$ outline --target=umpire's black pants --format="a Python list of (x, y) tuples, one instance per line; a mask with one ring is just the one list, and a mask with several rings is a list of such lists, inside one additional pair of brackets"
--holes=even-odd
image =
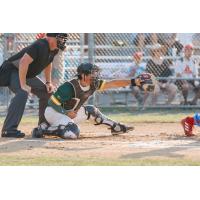
[[(8, 109), (8, 112), (5, 120), (3, 126), (2, 131), (18, 130), (17, 129), (23, 115), (28, 96), (28, 94), (26, 91), (22, 90), (20, 86), (19, 75), (17, 68), (8, 63), (3, 63), (3, 64), (0, 68), (0, 87), (8, 87), (15, 95), (12, 99)], [(48, 93), (45, 85), (38, 77), (34, 77), (36, 78), (27, 79), (27, 83), (31, 88), (31, 93), (35, 94), (39, 99), (39, 124), (45, 121), (44, 112), (47, 105), (48, 100), (51, 94)]]

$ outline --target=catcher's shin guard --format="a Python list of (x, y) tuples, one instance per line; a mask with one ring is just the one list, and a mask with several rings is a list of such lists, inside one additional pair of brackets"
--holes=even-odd
[(45, 123), (40, 124), (38, 127), (33, 129), (32, 133), (32, 137), (35, 138), (41, 138), (45, 136), (45, 135), (50, 136), (56, 136), (60, 137), (64, 139), (77, 139), (79, 137), (80, 131), (77, 125), (71, 122), (66, 125), (53, 126), (49, 126)]
[(95, 125), (98, 125), (103, 124), (109, 126), (113, 135), (116, 135), (121, 133), (125, 133), (133, 130), (135, 128), (127, 126), (123, 124), (113, 121), (115, 120), (110, 119), (104, 115), (99, 111), (99, 109), (92, 105), (88, 105), (84, 107), (85, 109), (85, 113), (87, 117), (87, 119), (93, 118), (95, 122)]

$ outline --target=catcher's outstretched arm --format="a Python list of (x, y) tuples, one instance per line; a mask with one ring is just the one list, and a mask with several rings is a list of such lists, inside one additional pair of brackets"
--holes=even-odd
[(136, 77), (131, 79), (132, 80), (113, 80), (104, 82), (100, 88), (100, 90), (104, 90), (112, 88), (124, 87), (129, 85), (136, 86), (137, 86), (143, 90), (148, 91), (153, 91), (155, 87), (156, 83), (155, 78), (152, 74), (146, 73), (144, 73)]
[(136, 77), (131, 79), (132, 80), (117, 80), (105, 81), (100, 88), (100, 90), (106, 90), (112, 88), (124, 87), (130, 85), (134, 86), (138, 86), (141, 90), (153, 92), (151, 91), (154, 91), (156, 83), (155, 77), (151, 74), (147, 73), (143, 73)]
[(105, 81), (104, 85), (101, 87), (101, 90), (106, 90), (112, 88), (124, 87), (130, 85), (131, 84), (131, 80), (112, 80), (110, 81)]

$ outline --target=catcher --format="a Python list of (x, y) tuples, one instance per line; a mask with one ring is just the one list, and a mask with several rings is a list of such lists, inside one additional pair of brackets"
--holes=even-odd
[(38, 127), (34, 128), (32, 132), (32, 136), (38, 138), (44, 137), (46, 135), (51, 135), (60, 137), (64, 139), (78, 139), (80, 132), (78, 124), (84, 120), (90, 119), (94, 121), (95, 125), (99, 125), (103, 124), (107, 126), (111, 129), (111, 133), (114, 135), (131, 131), (133, 128), (117, 122), (109, 118), (101, 113), (98, 108), (92, 105), (83, 105), (93, 93), (97, 90), (104, 90), (116, 87), (123, 87), (129, 85), (135, 86), (139, 86), (142, 90), (149, 91), (154, 91), (155, 83), (153, 79), (151, 74), (145, 73), (140, 75), (134, 79), (128, 80), (116, 80), (106, 81), (99, 79), (100, 71), (99, 67), (95, 65), (88, 63), (84, 63), (77, 67), (77, 78), (75, 78), (62, 84), (53, 95), (49, 98), (48, 106), (45, 111), (45, 118), (49, 124), (45, 123), (40, 124)]

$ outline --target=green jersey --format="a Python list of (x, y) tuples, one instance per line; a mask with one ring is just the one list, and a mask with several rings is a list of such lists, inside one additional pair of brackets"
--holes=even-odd
[(83, 87), (80, 85), (80, 81), (77, 79), (73, 79), (70, 81), (68, 81), (61, 85), (57, 90), (50, 98), (48, 102), (48, 105), (52, 107), (58, 112), (64, 114), (65, 114), (70, 111), (78, 110), (88, 99), (95, 91), (101, 89), (103, 86), (105, 82), (106, 81), (100, 80), (97, 88), (91, 86), (87, 88), (88, 87)]

